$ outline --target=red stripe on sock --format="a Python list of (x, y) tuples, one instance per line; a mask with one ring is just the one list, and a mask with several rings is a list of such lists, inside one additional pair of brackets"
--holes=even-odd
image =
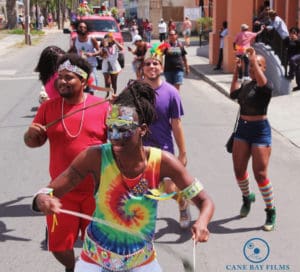
[(263, 181), (258, 183), (259, 188), (260, 187), (264, 187), (270, 183), (270, 181), (268, 178), (264, 180)]
[(249, 178), (248, 172), (245, 172), (244, 176), (240, 177), (236, 177), (237, 180), (239, 181), (243, 181)]

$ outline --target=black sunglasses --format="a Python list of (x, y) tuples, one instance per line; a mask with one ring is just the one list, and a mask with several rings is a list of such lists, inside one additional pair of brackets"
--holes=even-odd
[(158, 66), (160, 63), (157, 61), (150, 61), (152, 62), (148, 61), (150, 62), (144, 62), (144, 66), (151, 66), (151, 64), (154, 66)]

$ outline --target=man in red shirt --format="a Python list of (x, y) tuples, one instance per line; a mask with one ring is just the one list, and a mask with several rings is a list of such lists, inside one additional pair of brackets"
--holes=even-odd
[[(50, 175), (52, 180), (64, 171), (78, 154), (89, 146), (105, 143), (107, 137), (105, 121), (108, 109), (108, 103), (101, 98), (82, 92), (86, 86), (91, 71), (91, 67), (88, 62), (75, 54), (66, 54), (59, 60), (58, 67), (58, 90), (61, 96), (47, 101), (40, 106), (34, 119), (24, 136), (24, 142), (29, 147), (39, 147), (45, 144), (48, 138), (50, 146), (50, 163), (49, 167)], [(51, 215), (47, 216), (48, 242), (48, 248), (59, 262), (63, 264), (68, 272), (74, 271), (75, 261), (75, 257), (73, 248), (80, 231), (83, 237), (85, 229), (89, 222), (85, 220), (62, 214), (56, 214), (56, 218)], [(92, 177), (88, 176), (85, 181), (61, 198), (62, 204), (65, 209), (81, 212), (91, 215), (95, 208), (95, 204), (93, 196), (94, 190)], [(89, 108), (85, 110), (86, 107), (94, 104), (98, 105)], [(66, 117), (66, 115), (75, 111), (76, 113)]]

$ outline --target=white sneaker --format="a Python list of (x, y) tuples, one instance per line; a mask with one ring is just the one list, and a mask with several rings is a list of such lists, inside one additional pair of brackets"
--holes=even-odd
[(191, 218), (190, 209), (188, 201), (185, 201), (184, 205), (183, 205), (179, 207), (180, 211), (180, 215), (179, 222), (180, 226), (182, 229), (186, 229), (189, 228), (191, 222)]

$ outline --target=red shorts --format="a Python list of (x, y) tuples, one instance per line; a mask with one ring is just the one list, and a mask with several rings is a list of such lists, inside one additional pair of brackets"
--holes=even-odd
[[(64, 251), (73, 249), (75, 243), (78, 238), (80, 232), (82, 240), (84, 238), (85, 230), (90, 221), (74, 216), (61, 213), (56, 215), (58, 224), (53, 228), (53, 215), (48, 215), (47, 218), (48, 240), (48, 250), (55, 252)], [(62, 208), (90, 215), (92, 215), (95, 209), (95, 199), (91, 193), (86, 193), (70, 192), (60, 199), (62, 204)]]

